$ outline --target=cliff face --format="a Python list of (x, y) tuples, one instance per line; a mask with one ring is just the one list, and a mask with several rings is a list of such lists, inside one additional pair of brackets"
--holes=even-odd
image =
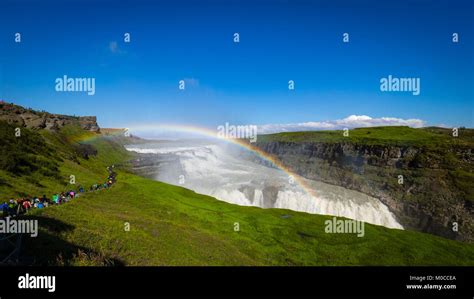
[[(275, 141), (273, 142), (258, 142), (257, 146), (266, 152), (278, 157), (282, 162), (296, 173), (308, 179), (321, 181), (359, 191), (380, 199), (396, 216), (399, 222), (406, 228), (434, 234), (453, 239), (470, 242), (474, 241), (474, 215), (472, 194), (463, 189), (463, 184), (466, 184), (465, 178), (459, 176), (458, 172), (461, 166), (472, 173), (474, 162), (473, 149), (468, 147), (453, 147), (438, 150), (411, 146), (370, 145), (339, 142), (332, 143), (314, 142), (289, 142)], [(453, 222), (458, 222), (458, 231), (453, 230)], [(399, 183), (399, 175), (403, 175), (403, 184)]]
[(70, 124), (78, 124), (85, 130), (96, 132), (100, 131), (97, 121), (95, 116), (89, 116), (79, 117), (41, 112), (23, 108), (23, 107), (7, 103), (0, 102), (0, 120), (6, 121), (7, 123), (32, 129), (39, 129), (56, 130)]

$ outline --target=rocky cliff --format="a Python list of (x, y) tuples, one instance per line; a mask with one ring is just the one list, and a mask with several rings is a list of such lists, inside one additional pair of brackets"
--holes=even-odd
[(387, 205), (404, 227), (453, 239), (470, 242), (474, 241), (474, 213), (473, 209), (474, 163), (473, 147), (462, 144), (434, 147), (419, 145), (399, 145), (387, 143), (374, 143), (347, 141), (326, 142), (310, 141), (282, 141), (277, 138), (257, 142), (259, 148), (275, 156), (296, 173), (308, 179), (321, 181), (359, 191), (378, 198)]
[(78, 124), (85, 130), (96, 132), (100, 131), (97, 121), (95, 116), (84, 116), (80, 117), (56, 114), (46, 113), (24, 108), (16, 105), (3, 102), (0, 102), (0, 121), (2, 120), (11, 124), (32, 129), (39, 129), (56, 130), (70, 124)]

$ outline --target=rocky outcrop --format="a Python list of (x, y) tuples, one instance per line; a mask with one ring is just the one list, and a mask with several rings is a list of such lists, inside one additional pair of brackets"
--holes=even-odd
[(308, 179), (317, 180), (362, 192), (379, 199), (388, 206), (404, 227), (453, 239), (470, 242), (474, 241), (474, 214), (471, 195), (462, 186), (467, 183), (459, 175), (459, 168), (471, 174), (474, 169), (474, 157), (472, 148), (464, 147), (454, 147), (439, 149), (430, 149), (421, 147), (359, 144), (347, 142), (324, 143), (320, 142), (257, 142), (258, 147), (266, 152), (275, 156), (296, 173)]
[(100, 129), (97, 123), (97, 118), (94, 116), (83, 116), (79, 117), (79, 123), (83, 129), (96, 132), (100, 131)]
[(38, 129), (57, 130), (67, 125), (76, 124), (85, 130), (96, 132), (100, 131), (97, 121), (95, 116), (86, 116), (80, 117), (56, 114), (52, 114), (45, 112), (41, 112), (28, 109), (16, 105), (3, 102), (0, 102), (0, 121), (6, 121), (7, 123), (32, 129)]

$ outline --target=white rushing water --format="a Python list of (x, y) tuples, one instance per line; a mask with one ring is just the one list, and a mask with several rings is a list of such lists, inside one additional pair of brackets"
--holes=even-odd
[(314, 191), (312, 196), (307, 192), (282, 170), (268, 166), (268, 163), (262, 163), (263, 159), (248, 151), (232, 144), (201, 140), (167, 141), (128, 146), (127, 150), (150, 155), (152, 160), (156, 159), (154, 175), (154, 179), (168, 183), (185, 187), (200, 193), (212, 196), (220, 200), (235, 204), (247, 206), (256, 206), (266, 208), (281, 208), (310, 213), (341, 216), (383, 226), (402, 229), (401, 225), (397, 222), (394, 216), (382, 202), (377, 199), (359, 192), (320, 182), (305, 180), (306, 185)]

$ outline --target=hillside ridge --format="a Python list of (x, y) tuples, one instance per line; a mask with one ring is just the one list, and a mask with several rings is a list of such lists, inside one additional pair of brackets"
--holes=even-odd
[(64, 126), (78, 124), (82, 129), (93, 132), (100, 132), (100, 128), (97, 122), (96, 116), (74, 116), (58, 114), (52, 114), (47, 112), (24, 108), (24, 107), (16, 105), (12, 103), (8, 103), (4, 101), (0, 101), (0, 120), (5, 121), (10, 124), (28, 128), (35, 129), (58, 130)]

